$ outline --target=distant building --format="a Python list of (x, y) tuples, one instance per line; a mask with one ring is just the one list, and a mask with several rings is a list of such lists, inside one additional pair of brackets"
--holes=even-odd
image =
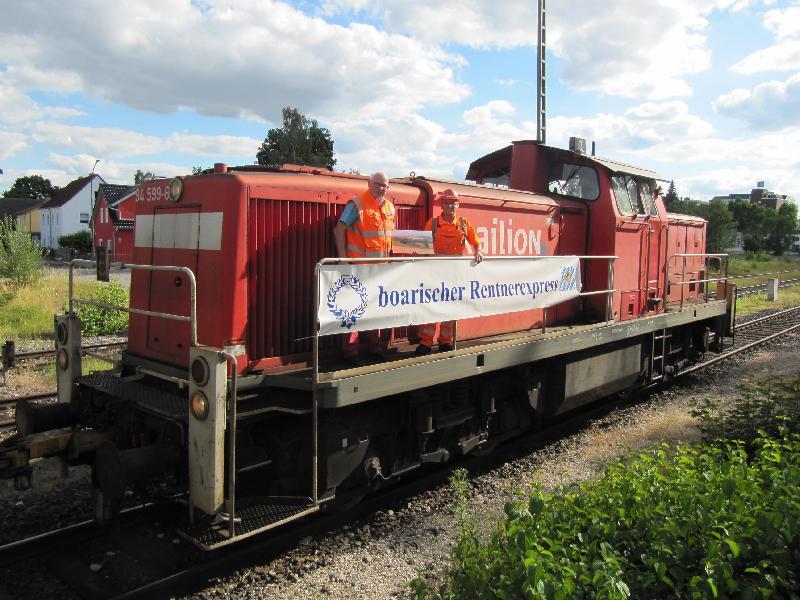
[(19, 231), (23, 231), (30, 234), (32, 238), (39, 242), (40, 238), (40, 220), (39, 209), (48, 199), (39, 200), (26, 198), (0, 198), (0, 221), (7, 216), (12, 218), (16, 222), (16, 226)]
[(727, 203), (734, 202), (738, 200), (742, 200), (747, 201), (750, 199), (750, 194), (729, 194), (725, 196), (714, 196), (711, 201), (719, 200)]
[(722, 196), (715, 196), (710, 201), (719, 200), (727, 203), (739, 200), (762, 204), (766, 207), (778, 211), (781, 206), (787, 202), (794, 202), (790, 196), (783, 194), (777, 194), (768, 190), (765, 186), (765, 181), (758, 181), (756, 187), (752, 189), (750, 193), (735, 193)]
[(94, 246), (104, 246), (109, 248), (109, 257), (112, 262), (131, 262), (133, 253), (136, 195), (138, 188), (134, 186), (107, 184), (100, 184), (96, 194), (95, 210), (93, 216)]
[(41, 225), (41, 243), (44, 248), (53, 249), (58, 248), (58, 240), (60, 236), (75, 233), (82, 230), (89, 230), (91, 214), (94, 200), (93, 196), (99, 184), (105, 182), (99, 175), (93, 174), (88, 176), (76, 179), (57, 191), (52, 197), (40, 207)]

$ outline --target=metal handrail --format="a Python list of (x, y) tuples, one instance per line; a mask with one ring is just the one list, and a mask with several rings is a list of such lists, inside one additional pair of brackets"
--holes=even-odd
[(236, 459), (237, 405), (238, 385), (237, 360), (235, 355), (225, 351), (220, 351), (217, 355), (231, 365), (232, 374), (230, 400), (228, 404), (228, 461), (227, 465), (228, 495), (226, 502), (229, 520), (229, 535), (231, 540), (235, 535), (235, 503), (236, 493), (235, 489), (236, 481)]
[[(683, 310), (684, 300), (684, 285), (691, 284), (725, 281), (729, 280), (728, 271), (728, 263), (727, 259), (729, 255), (724, 253), (680, 253), (669, 256), (667, 260), (667, 264), (675, 258), (684, 258), (680, 281), (675, 283), (679, 284), (681, 292), (680, 299), (680, 309)], [(719, 269), (721, 275), (724, 265), (724, 276), (717, 278), (709, 278), (701, 280), (694, 280), (686, 281), (686, 258), (692, 257), (698, 258), (701, 257), (706, 258), (719, 259), (720, 263)], [(708, 299), (708, 286), (705, 286), (704, 294), (706, 302)]]
[(90, 305), (113, 310), (117, 310), (128, 313), (180, 321), (189, 322), (191, 330), (191, 346), (198, 346), (196, 307), (197, 294), (195, 276), (191, 268), (180, 266), (154, 265), (143, 265), (123, 263), (123, 268), (153, 271), (173, 271), (185, 273), (190, 283), (190, 316), (178, 315), (120, 306), (74, 297), (74, 267), (78, 264), (89, 266), (96, 266), (96, 261), (81, 259), (75, 259), (69, 262), (69, 281), (68, 285), (69, 297), (69, 315), (74, 314), (74, 303)]

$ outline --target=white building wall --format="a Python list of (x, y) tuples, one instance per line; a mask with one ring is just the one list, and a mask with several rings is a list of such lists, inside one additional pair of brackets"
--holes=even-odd
[(81, 189), (68, 201), (60, 207), (41, 209), (42, 246), (46, 248), (57, 248), (59, 236), (75, 233), (82, 230), (90, 230), (89, 222), (81, 223), (81, 213), (91, 216), (94, 195), (100, 184), (105, 182), (98, 174)]

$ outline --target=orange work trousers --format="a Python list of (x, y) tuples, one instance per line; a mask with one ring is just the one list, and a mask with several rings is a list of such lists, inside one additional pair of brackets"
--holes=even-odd
[[(342, 335), (342, 352), (345, 358), (356, 358), (359, 354), (359, 332), (351, 332)], [(360, 333), (365, 337), (368, 345), (368, 351), (371, 353), (381, 353), (383, 350), (383, 344), (380, 338), (380, 329), (368, 330)]]
[(438, 341), (439, 344), (453, 344), (455, 324), (455, 321), (445, 321), (447, 322), (434, 323), (423, 325), (418, 328), (418, 333), (420, 344), (430, 347), (433, 345), (433, 339), (435, 335), (437, 325), (440, 326)]

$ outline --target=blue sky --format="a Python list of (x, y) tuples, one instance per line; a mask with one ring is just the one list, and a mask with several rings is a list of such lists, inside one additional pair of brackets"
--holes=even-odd
[[(384, 170), (391, 176), (416, 174), (462, 179), (471, 160), (518, 140), (536, 137), (536, 0), (317, 0), (140, 0), (134, 3), (115, 0), (37, 1), (4, 3), (0, 24), (0, 190), (22, 175), (41, 174), (59, 186), (88, 173), (98, 158), (97, 172), (110, 183), (131, 183), (137, 168), (166, 176), (187, 173), (194, 166), (251, 163), (268, 129), (280, 123), (280, 107), (293, 106), (331, 130), (339, 169)], [(679, 194), (705, 200), (718, 194), (747, 192), (763, 179), (771, 190), (800, 198), (800, 193), (800, 11), (800, 1), (750, 0), (550, 0), (547, 9), (547, 144), (566, 148), (571, 134), (597, 142), (597, 155), (651, 169), (676, 182)]]

